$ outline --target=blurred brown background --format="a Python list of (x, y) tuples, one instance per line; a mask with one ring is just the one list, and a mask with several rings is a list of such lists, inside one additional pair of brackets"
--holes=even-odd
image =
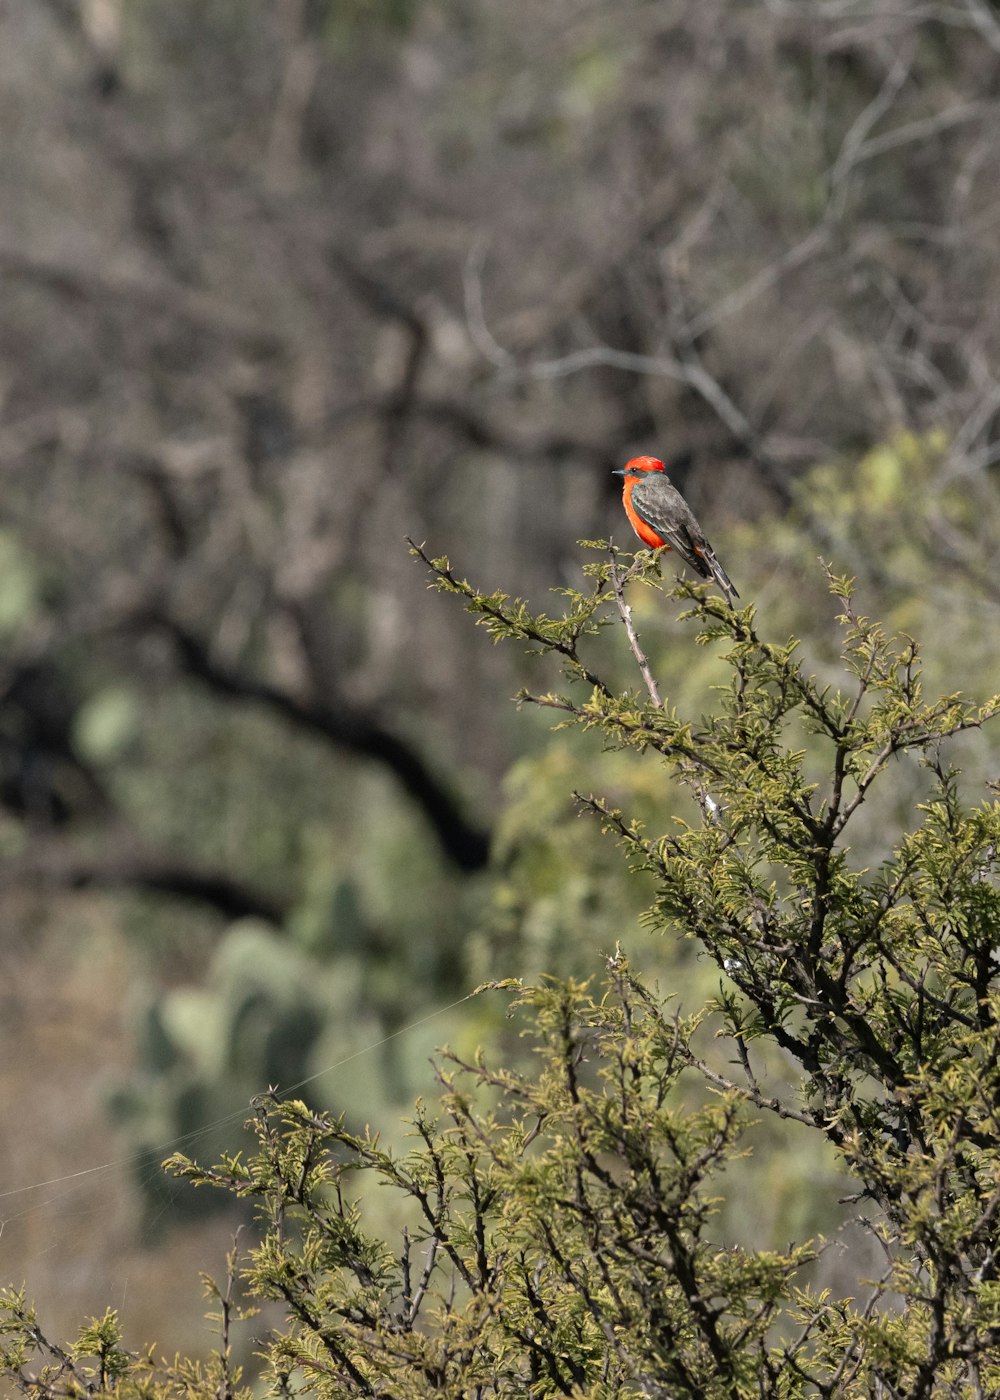
[[(746, 600), (756, 598), (779, 636), (802, 629), (826, 665), (829, 617), (817, 555), (860, 577), (866, 609), (923, 632), (943, 684), (995, 683), (1000, 297), (1000, 14), (990, 1), (569, 0), (8, 0), (0, 11), (0, 1039), (4, 1129), (0, 1151), (0, 1275), (31, 1288), (55, 1334), (107, 1304), (121, 1308), (131, 1340), (202, 1346), (195, 1269), (218, 1269), (234, 1226), (162, 1179), (154, 1165), (179, 1136), (207, 1156), (231, 1142), (252, 1092), (312, 1075), (464, 995), (479, 978), (586, 966), (621, 935), (638, 944), (642, 893), (624, 885), (616, 856), (571, 816), (570, 789), (610, 782), (660, 819), (670, 800), (653, 777), (588, 756), (509, 704), (531, 663), (490, 645), (446, 600), (428, 593), (404, 541), (409, 534), (476, 581), (547, 605), (547, 590), (581, 582), (580, 537), (631, 542), (610, 470), (638, 451), (665, 456)], [(428, 1078), (433, 1044), (490, 1030), (492, 1011), (448, 1013), (317, 1083), (316, 1096), (359, 1117), (392, 1122)], [(699, 701), (708, 682), (672, 623), (650, 610), (643, 625), (670, 694)], [(761, 1229), (790, 1237), (810, 1204), (781, 1177)], [(682, 945), (649, 954), (679, 977), (691, 955)], [(606, 663), (634, 685), (622, 647)]]

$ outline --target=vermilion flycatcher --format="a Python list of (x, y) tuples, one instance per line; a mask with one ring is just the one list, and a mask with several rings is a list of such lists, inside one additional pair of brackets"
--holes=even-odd
[(613, 472), (624, 477), (623, 500), (626, 513), (635, 532), (646, 545), (654, 549), (672, 549), (702, 578), (713, 578), (722, 589), (730, 605), (739, 595), (720, 563), (688, 505), (666, 475), (663, 461), (650, 456), (639, 456), (629, 461), (625, 468)]

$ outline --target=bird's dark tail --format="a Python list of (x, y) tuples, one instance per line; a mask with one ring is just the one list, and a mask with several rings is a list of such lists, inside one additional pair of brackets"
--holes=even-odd
[(726, 596), (727, 601), (732, 608), (733, 600), (739, 597), (738, 591), (732, 583), (727, 574), (710, 548), (704, 552), (704, 558), (709, 567), (711, 574)]

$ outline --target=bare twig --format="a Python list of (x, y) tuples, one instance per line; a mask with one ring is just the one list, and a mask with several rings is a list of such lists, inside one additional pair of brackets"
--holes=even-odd
[(910, 73), (910, 62), (900, 55), (892, 65), (877, 94), (850, 126), (843, 140), (837, 157), (830, 171), (830, 187), (835, 196), (839, 190), (841, 201), (847, 178), (859, 160), (861, 151), (867, 142), (871, 130), (891, 108)]
[(299, 168), (302, 133), (307, 109), (313, 94), (320, 66), (321, 49), (318, 43), (306, 32), (305, 0), (284, 0), (283, 16), (288, 35), (287, 55), (272, 118), (265, 161), (265, 174), (267, 182), (273, 189), (286, 190), (294, 186)]
[(467, 328), (475, 346), (486, 358), (499, 368), (508, 369), (513, 362), (513, 356), (497, 342), (490, 330), (485, 317), (482, 292), (482, 276), (489, 239), (487, 234), (481, 234), (472, 245), (466, 259), (463, 278), (463, 287)]
[(830, 228), (825, 222), (817, 225), (802, 239), (756, 273), (742, 285), (690, 320), (684, 329), (691, 339), (696, 339), (723, 320), (742, 310), (753, 300), (772, 288), (788, 273), (806, 263), (830, 242)]
[(628, 637), (631, 649), (638, 665), (651, 700), (656, 707), (662, 708), (662, 700), (646, 656), (641, 647), (632, 618), (632, 610), (625, 597), (623, 581), (617, 565), (616, 552), (613, 545), (609, 551), (610, 559), (610, 575), (617, 606)]
[(972, 23), (984, 39), (996, 52), (1000, 53), (1000, 23), (994, 11), (982, 0), (964, 0), (964, 4)]

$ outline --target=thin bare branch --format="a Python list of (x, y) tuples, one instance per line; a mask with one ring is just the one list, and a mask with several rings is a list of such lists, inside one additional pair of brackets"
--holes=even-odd
[(642, 649), (632, 619), (632, 610), (625, 597), (623, 581), (619, 570), (615, 551), (613, 546), (610, 551), (610, 575), (617, 606), (628, 637), (630, 646), (641, 673), (652, 703), (658, 708), (662, 708), (662, 702), (656, 682), (652, 674), (646, 655)]

